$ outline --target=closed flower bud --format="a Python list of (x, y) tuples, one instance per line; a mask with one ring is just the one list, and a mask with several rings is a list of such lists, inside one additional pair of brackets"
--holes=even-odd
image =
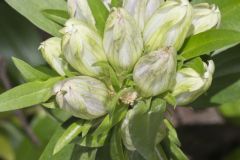
[(143, 41), (141, 36), (141, 32), (137, 25), (136, 25), (135, 21), (124, 9), (120, 8), (118, 9), (114, 9), (114, 11), (110, 14), (106, 24), (104, 36), (104, 41), (103, 41), (105, 52), (109, 61), (118, 73), (125, 72), (130, 72), (133, 68), (135, 64), (140, 57), (142, 53), (143, 47)]
[(174, 1), (167, 1), (157, 9), (147, 23), (145, 28), (144, 31), (143, 36), (145, 44), (145, 48), (147, 52), (153, 51), (166, 46), (172, 46), (179, 50), (183, 43), (186, 37), (192, 22), (192, 7), (188, 0), (176, 0)]
[(165, 1), (163, 0), (124, 0), (123, 2), (123, 6), (134, 18), (141, 29), (143, 30), (145, 23), (152, 15), (160, 5), (161, 4)]
[(64, 58), (61, 48), (61, 39), (56, 37), (53, 37), (41, 43), (39, 49), (41, 52), (43, 57), (47, 62), (56, 72), (62, 76), (65, 76), (65, 71), (69, 68), (66, 66), (68, 66), (67, 62)]
[(101, 68), (97, 66), (93, 66), (96, 62), (101, 61), (106, 61), (106, 59), (102, 44), (102, 40), (100, 36), (95, 29), (88, 25), (80, 21), (78, 21), (74, 19), (70, 19), (66, 24), (66, 27), (62, 30), (64, 34), (63, 39), (62, 46), (65, 58), (74, 69), (85, 75), (93, 76), (97, 76), (101, 74), (102, 73), (102, 69)]
[(193, 7), (193, 16), (192, 27), (190, 31), (190, 33), (194, 35), (208, 30), (210, 29), (219, 27), (220, 25), (221, 16), (219, 8), (215, 5), (210, 5), (206, 3), (200, 3), (202, 4), (198, 4)]
[(214, 65), (213, 61), (208, 61), (208, 66), (204, 62), (205, 72), (202, 76), (198, 72), (191, 68), (184, 68), (178, 71), (177, 73), (176, 84), (173, 90), (173, 95), (176, 97), (177, 105), (186, 105), (192, 102), (205, 92), (207, 91), (210, 86), (212, 81), (212, 77), (214, 72)]
[(171, 47), (172, 48), (164, 48), (157, 51), (151, 52), (149, 54), (145, 55), (142, 57), (140, 59), (137, 63), (134, 69), (133, 76), (134, 82), (135, 82), (143, 97), (155, 96), (157, 95), (165, 92), (172, 89), (175, 86), (176, 68), (177, 62), (176, 57), (176, 53), (175, 49)]
[(105, 107), (108, 96), (108, 91), (105, 85), (105, 84), (98, 80), (87, 76), (77, 76), (79, 77), (75, 77), (67, 79), (59, 83), (54, 86), (54, 92), (56, 95), (56, 100), (60, 108), (69, 112), (74, 116), (77, 117), (84, 119), (94, 119), (104, 115), (106, 111)]
[(68, 0), (67, 5), (68, 3), (68, 11), (71, 17), (82, 21), (85, 22), (86, 22), (91, 25), (95, 25), (95, 20), (92, 14), (92, 12), (88, 4), (88, 0)]

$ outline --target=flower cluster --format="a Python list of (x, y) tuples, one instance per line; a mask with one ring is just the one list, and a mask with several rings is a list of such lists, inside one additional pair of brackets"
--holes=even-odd
[(131, 117), (131, 110), (140, 100), (158, 97), (163, 98), (167, 94), (172, 95), (176, 100), (176, 105), (186, 105), (194, 101), (210, 87), (214, 70), (214, 64), (212, 60), (204, 62), (200, 57), (197, 60), (202, 67), (201, 71), (189, 65), (196, 61), (195, 59), (185, 62), (179, 62), (178, 53), (187, 37), (218, 27), (220, 23), (220, 12), (217, 6), (205, 3), (193, 5), (187, 0), (123, 0), (123, 5), (119, 8), (108, 6), (110, 13), (105, 25), (104, 35), (100, 34), (96, 27), (96, 22), (89, 6), (87, 0), (68, 0), (68, 10), (71, 17), (66, 23), (64, 28), (59, 32), (63, 33), (61, 38), (54, 37), (47, 40), (41, 44), (40, 49), (44, 58), (54, 70), (62, 76), (68, 77), (64, 80), (56, 84), (53, 90), (56, 97), (56, 101), (60, 108), (69, 112), (74, 116), (83, 119), (89, 120), (98, 118), (108, 113), (109, 102), (113, 97), (123, 90), (131, 87), (130, 91), (123, 92), (119, 99), (118, 103), (128, 105), (130, 111), (122, 125), (124, 143), (130, 150), (134, 150), (134, 146), (131, 143), (128, 134), (128, 122)]

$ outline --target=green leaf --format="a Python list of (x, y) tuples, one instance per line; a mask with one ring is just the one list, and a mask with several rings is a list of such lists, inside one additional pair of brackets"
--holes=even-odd
[(164, 122), (166, 126), (168, 129), (168, 136), (171, 142), (179, 146), (181, 145), (181, 144), (178, 138), (177, 133), (175, 129), (171, 123), (166, 119), (164, 119)]
[(22, 1), (16, 0), (6, 0), (7, 3), (12, 7), (37, 26), (41, 29), (54, 36), (58, 36), (61, 34), (58, 32), (61, 27), (60, 25), (50, 20), (42, 14), (42, 11), (47, 9), (66, 10), (66, 2), (63, 0), (20, 0)]
[(104, 146), (106, 140), (108, 136), (108, 132), (105, 132), (101, 134), (96, 136), (91, 134), (86, 135), (85, 137), (81, 138), (78, 140), (78, 144), (85, 147), (92, 147), (90, 148), (96, 147), (100, 147)]
[(55, 146), (53, 155), (59, 152), (61, 150), (67, 145), (81, 133), (82, 133), (82, 137), (86, 136), (89, 130), (95, 122), (90, 121), (78, 120), (78, 121), (71, 123), (64, 132), (62, 136), (59, 139), (56, 145)]
[(71, 160), (95, 160), (96, 158), (97, 150), (99, 149), (91, 148), (84, 147), (77, 145), (75, 145)]
[(211, 106), (217, 106), (217, 105), (211, 102), (211, 97), (215, 95), (222, 90), (226, 89), (228, 87), (232, 84), (236, 82), (240, 79), (240, 71), (239, 69), (240, 65), (239, 60), (240, 62), (240, 54), (238, 54), (240, 49), (240, 45), (239, 45), (225, 51), (221, 54), (219, 54), (213, 57), (213, 60), (215, 64), (216, 68), (214, 75), (212, 84), (208, 91), (196, 100), (191, 106), (195, 108), (203, 108)]
[(238, 0), (192, 0), (193, 3), (197, 3), (206, 2), (211, 4), (215, 4), (220, 8), (221, 14), (221, 22), (220, 29), (224, 29), (240, 31), (240, 11), (240, 1)]
[(165, 119), (164, 122), (166, 126), (168, 129), (168, 135), (166, 137), (163, 141), (163, 143), (162, 141), (164, 151), (168, 154), (168, 159), (181, 160), (188, 160), (187, 156), (185, 155), (179, 147), (180, 147), (180, 142), (178, 138), (177, 133), (175, 129), (169, 121)]
[(123, 0), (112, 0), (111, 5), (114, 7), (122, 7)]
[(55, 109), (43, 108), (51, 117), (60, 123), (62, 123), (69, 119), (71, 117), (73, 116), (69, 113), (61, 109), (57, 108)]
[(50, 76), (34, 68), (25, 62), (21, 60), (14, 57), (12, 58), (14, 63), (17, 68), (21, 73), (25, 80), (31, 82), (31, 81), (42, 80), (46, 80), (50, 78)]
[(109, 113), (104, 119), (97, 129), (93, 132), (93, 136), (97, 136), (106, 132), (110, 131), (111, 128), (122, 120), (125, 116), (127, 112), (127, 107), (123, 106), (118, 106), (118, 108), (116, 108), (114, 112), (110, 117)]
[(8, 111), (23, 108), (42, 103), (48, 100), (52, 95), (52, 88), (54, 84), (60, 80), (61, 80), (61, 76), (56, 78), (52, 78), (46, 81), (40, 82), (42, 81), (38, 81), (26, 83), (9, 90), (4, 93), (0, 95), (0, 112)]
[[(131, 151), (133, 152), (129, 151), (128, 150), (128, 154), (129, 160), (147, 160), (145, 159), (136, 151)], [(162, 159), (161, 158), (161, 160), (162, 160)]]
[(53, 154), (55, 154), (59, 152), (62, 148), (68, 144), (81, 133), (82, 129), (83, 121), (81, 120), (74, 122), (65, 130), (63, 134), (59, 139), (56, 144), (54, 148)]
[(203, 75), (205, 71), (204, 65), (202, 59), (199, 57), (198, 57), (194, 59), (185, 64), (186, 67), (188, 67), (192, 68), (200, 74)]
[(240, 105), (240, 100), (235, 100), (235, 101), (227, 103), (224, 104), (219, 107), (219, 110), (225, 118), (235, 119), (235, 118), (239, 120), (240, 116), (240, 110), (239, 103)]
[(210, 54), (210, 52), (212, 52), (218, 49), (220, 49), (226, 46), (232, 45), (240, 42), (240, 32), (228, 30), (210, 30), (193, 36), (188, 39), (182, 48), (180, 52), (182, 57), (186, 58), (184, 59), (186, 60), (200, 56), (206, 54)]
[(10, 63), (12, 55), (13, 56), (22, 59), (30, 64), (39, 65), (43, 64), (44, 62), (37, 49), (41, 41), (40, 35), (35, 26), (34, 26), (27, 20), (22, 16), (19, 14), (3, 1), (1, 1), (0, 6), (0, 17), (2, 24), (1, 22), (0, 29), (0, 56), (3, 56), (9, 64), (8, 68), (9, 67), (10, 67), (9, 72), (13, 78), (18, 78), (17, 70), (13, 64), (14, 63)]
[(101, 0), (88, 0), (88, 4), (89, 4), (91, 10), (96, 22), (96, 26), (100, 34), (103, 35), (105, 27), (105, 23), (108, 17), (109, 13), (109, 12)]
[(112, 85), (116, 92), (118, 92), (120, 90), (121, 86), (116, 73), (109, 63), (107, 62), (101, 61), (96, 63), (95, 62), (94, 66), (99, 66), (104, 68), (105, 69), (107, 73), (105, 73), (106, 75), (104, 76), (109, 77), (110, 77), (110, 78)]
[(15, 158), (14, 150), (13, 149), (11, 145), (9, 140), (7, 139), (8, 138), (0, 134), (0, 149), (1, 147), (0, 153), (0, 157), (6, 160), (14, 160)]
[(45, 9), (47, 10), (43, 10), (42, 13), (49, 19), (58, 24), (62, 26), (64, 26), (64, 25), (67, 20), (68, 18), (69, 20), (69, 16), (67, 12), (68, 11), (63, 10), (49, 9)]
[(221, 104), (233, 102), (239, 99), (240, 99), (240, 80), (236, 82), (230, 86), (225, 89), (222, 90), (215, 95), (211, 98), (211, 102), (214, 103)]
[(39, 158), (43, 151), (46, 145), (48, 144), (49, 140), (57, 128), (57, 122), (50, 117), (49, 117), (46, 115), (41, 115), (37, 116), (34, 116), (34, 118), (31, 122), (30, 128), (31, 127), (34, 133), (37, 137), (39, 141), (39, 144), (35, 144), (30, 140), (28, 136), (23, 136), (19, 145), (17, 145), (16, 152), (16, 154), (17, 160), (30, 160), (39, 159)]
[(40, 160), (72, 160), (72, 154), (74, 150), (74, 144), (70, 144), (64, 147), (61, 151), (54, 155), (53, 156), (53, 151), (56, 144), (58, 140), (62, 135), (64, 133), (64, 129), (63, 128), (59, 126), (51, 138), (49, 142), (45, 148), (44, 151), (39, 159)]
[[(166, 108), (166, 102), (160, 99), (155, 99), (152, 103), (151, 109), (147, 112), (140, 112), (136, 111), (129, 121), (129, 131), (133, 144), (139, 153), (146, 159), (157, 160), (159, 159), (159, 155), (157, 154), (155, 149), (157, 144), (158, 137), (159, 131), (162, 132), (162, 130), (160, 130), (160, 126), (163, 120), (163, 114)], [(144, 107), (143, 104), (139, 104), (141, 105), (135, 106), (136, 109), (140, 108), (140, 109)]]
[(118, 124), (118, 126), (114, 127), (113, 133), (111, 139), (110, 145), (110, 149), (111, 159), (114, 160), (126, 160), (126, 158), (125, 158), (122, 144), (121, 137), (121, 128)]

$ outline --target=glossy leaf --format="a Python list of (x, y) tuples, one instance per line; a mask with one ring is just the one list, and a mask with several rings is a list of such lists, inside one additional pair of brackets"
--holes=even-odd
[(48, 100), (52, 95), (52, 88), (54, 84), (60, 80), (62, 79), (58, 77), (56, 78), (52, 78), (46, 81), (40, 82), (42, 81), (38, 81), (26, 83), (9, 90), (4, 93), (0, 95), (0, 110), (1, 112), (19, 109), (42, 103)]
[(31, 81), (42, 80), (46, 80), (50, 78), (50, 76), (34, 68), (25, 62), (19, 59), (13, 57), (13, 59), (12, 57), (14, 63), (17, 68), (21, 73), (25, 80), (31, 82)]
[(184, 160), (188, 160), (188, 157), (184, 154), (180, 148), (180, 143), (175, 129), (169, 121), (165, 119), (164, 121), (166, 126), (167, 126), (168, 130), (168, 132), (166, 138), (162, 141), (164, 151), (167, 153), (168, 159)]
[(122, 7), (123, 0), (112, 0), (111, 4), (112, 4), (113, 7)]
[(105, 62), (98, 62), (93, 65), (95, 66), (99, 66), (105, 69), (107, 71), (103, 74), (106, 74), (106, 77), (110, 77), (111, 82), (113, 87), (115, 90), (116, 91), (118, 92), (120, 89), (121, 88), (120, 83), (119, 81), (116, 73), (113, 69), (109, 63)]
[(61, 34), (58, 32), (61, 27), (60, 25), (49, 19), (42, 14), (42, 11), (47, 9), (66, 10), (66, 2), (63, 0), (20, 0), (22, 1), (16, 0), (6, 0), (7, 3), (16, 10), (29, 20), (34, 24), (41, 29), (54, 36), (58, 36)]
[(59, 139), (56, 144), (54, 148), (53, 154), (55, 154), (59, 152), (62, 148), (68, 144), (81, 133), (82, 129), (83, 121), (79, 120), (81, 121), (74, 122), (65, 130), (63, 134)]
[(43, 10), (42, 12), (47, 18), (60, 25), (63, 27), (65, 23), (69, 17), (68, 13), (66, 12), (68, 11), (63, 10), (49, 9), (45, 9), (47, 10)]
[(75, 145), (74, 150), (72, 154), (71, 160), (95, 160), (96, 158), (97, 150), (99, 149), (93, 148), (84, 147), (77, 145)]
[(199, 57), (198, 57), (194, 59), (185, 64), (186, 67), (188, 67), (192, 68), (196, 71), (201, 75), (203, 75), (205, 71), (204, 65), (202, 59)]
[(221, 104), (233, 102), (239, 99), (240, 99), (240, 80), (238, 81), (225, 89), (222, 90), (215, 95), (211, 98), (211, 102), (219, 104)]
[(112, 137), (111, 138), (110, 147), (110, 151), (112, 160), (126, 160), (123, 149), (123, 147), (121, 139), (121, 131), (120, 126), (116, 126), (113, 131)]
[(226, 46), (232, 45), (240, 42), (240, 32), (228, 30), (210, 30), (193, 36), (188, 39), (182, 48), (180, 52), (182, 57), (186, 60), (200, 56), (205, 54), (209, 54), (214, 51), (218, 49), (220, 49)]
[(94, 135), (89, 134), (84, 137), (79, 139), (78, 142), (79, 145), (86, 147), (102, 147), (105, 143), (106, 140), (108, 136), (108, 132), (105, 132), (101, 134), (96, 136)]
[(72, 154), (74, 150), (74, 144), (70, 144), (65, 146), (61, 151), (54, 155), (53, 156), (53, 151), (56, 144), (58, 140), (62, 135), (64, 133), (64, 129), (63, 128), (59, 126), (51, 138), (49, 142), (45, 148), (42, 154), (39, 159), (40, 160), (72, 160)]
[[(211, 86), (207, 92), (197, 99), (194, 103), (189, 106), (191, 106), (195, 108), (203, 108), (211, 106), (217, 106), (217, 105), (211, 102), (211, 97), (215, 95), (222, 90), (226, 89), (228, 87), (232, 84), (237, 82), (240, 78), (240, 73), (239, 69), (240, 65), (239, 63), (240, 59), (240, 54), (237, 53), (239, 53), (240, 45), (239, 45), (225, 51), (221, 54), (219, 54), (213, 57), (213, 59), (215, 63), (216, 69), (214, 74), (214, 78)], [(232, 95), (228, 95), (226, 96), (230, 96)], [(235, 94), (234, 92), (233, 97)]]
[[(139, 153), (146, 159), (157, 160), (159, 159), (159, 155), (156, 153), (155, 148), (156, 146), (158, 133), (160, 129), (160, 124), (162, 123), (163, 119), (163, 114), (166, 108), (166, 102), (160, 99), (155, 99), (157, 100), (154, 100), (150, 110), (147, 112), (137, 111), (138, 109), (136, 111), (129, 121), (129, 131), (133, 144)], [(144, 106), (139, 105), (141, 106), (137, 106), (141, 111)]]
[(93, 133), (94, 136), (97, 136), (109, 131), (110, 131), (111, 128), (122, 120), (125, 116), (127, 112), (127, 107), (123, 106), (124, 107), (119, 106), (119, 108), (117, 108), (111, 116), (109, 114), (106, 116), (105, 117), (101, 123), (98, 127)]
[(103, 35), (105, 27), (105, 23), (108, 17), (109, 13), (109, 12), (101, 0), (88, 0), (89, 5), (96, 22), (96, 26), (100, 34)]

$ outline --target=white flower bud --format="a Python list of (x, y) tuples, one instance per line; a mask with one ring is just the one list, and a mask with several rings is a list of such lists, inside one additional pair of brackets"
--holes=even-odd
[(184, 68), (178, 71), (177, 73), (176, 84), (173, 90), (173, 96), (175, 96), (176, 97), (177, 105), (186, 105), (192, 102), (205, 92), (207, 91), (210, 86), (212, 81), (212, 77), (214, 72), (214, 64), (212, 60), (210, 61), (208, 61), (208, 67), (206, 63), (204, 63), (205, 71), (206, 72), (202, 75), (201, 76), (198, 72), (191, 68)]
[(92, 16), (92, 12), (88, 4), (88, 0), (68, 0), (67, 5), (68, 3), (68, 11), (71, 17), (81, 21), (86, 22), (89, 24), (94, 26), (95, 24), (95, 20), (93, 14)]
[(102, 40), (100, 36), (94, 28), (80, 21), (78, 21), (74, 19), (69, 19), (71, 20), (67, 21), (66, 26), (63, 30), (64, 35), (63, 38), (62, 46), (65, 58), (74, 69), (85, 75), (93, 76), (97, 76), (101, 74), (103, 69), (99, 68), (101, 67), (93, 66), (96, 62), (101, 61), (106, 61), (106, 57), (103, 48), (102, 44)]
[(39, 49), (41, 52), (43, 57), (46, 61), (56, 72), (62, 76), (65, 76), (65, 72), (68, 68), (68, 66), (67, 62), (64, 58), (61, 48), (61, 39), (57, 37), (53, 37), (41, 43), (40, 47), (39, 45)]
[(133, 76), (134, 82), (135, 82), (143, 97), (155, 96), (157, 95), (165, 92), (172, 89), (175, 86), (176, 68), (177, 63), (176, 56), (176, 52), (174, 48), (170, 48), (168, 47), (150, 53), (140, 58), (140, 59), (137, 63), (134, 69)]
[(110, 14), (106, 24), (103, 43), (104, 45), (105, 52), (109, 61), (118, 73), (125, 72), (131, 72), (135, 64), (140, 57), (142, 53), (143, 47), (143, 41), (141, 36), (141, 32), (137, 25), (136, 25), (135, 21), (124, 9), (120, 8), (118, 9), (114, 9), (114, 11)]
[(125, 8), (134, 18), (141, 29), (142, 30), (144, 29), (145, 23), (152, 15), (160, 5), (161, 4), (165, 1), (163, 0), (124, 0), (123, 3), (123, 8)]
[(194, 35), (208, 30), (213, 28), (217, 28), (220, 26), (221, 16), (219, 8), (215, 5), (210, 5), (207, 3), (200, 3), (202, 4), (198, 4), (193, 7), (193, 16), (192, 27), (190, 33)]
[(56, 100), (60, 108), (69, 112), (74, 116), (77, 117), (84, 119), (93, 119), (97, 118), (106, 114), (106, 108), (105, 110), (106, 103), (108, 96), (108, 91), (105, 85), (105, 84), (98, 80), (87, 76), (77, 76), (79, 77), (75, 77), (67, 79), (59, 83), (54, 86), (54, 92), (56, 95)]
[(167, 1), (157, 9), (147, 23), (145, 28), (144, 31), (143, 36), (145, 44), (145, 48), (147, 52), (153, 51), (166, 46), (172, 46), (176, 48), (178, 50), (180, 49), (188, 33), (192, 20), (192, 7), (188, 0), (178, 0), (174, 1)]

